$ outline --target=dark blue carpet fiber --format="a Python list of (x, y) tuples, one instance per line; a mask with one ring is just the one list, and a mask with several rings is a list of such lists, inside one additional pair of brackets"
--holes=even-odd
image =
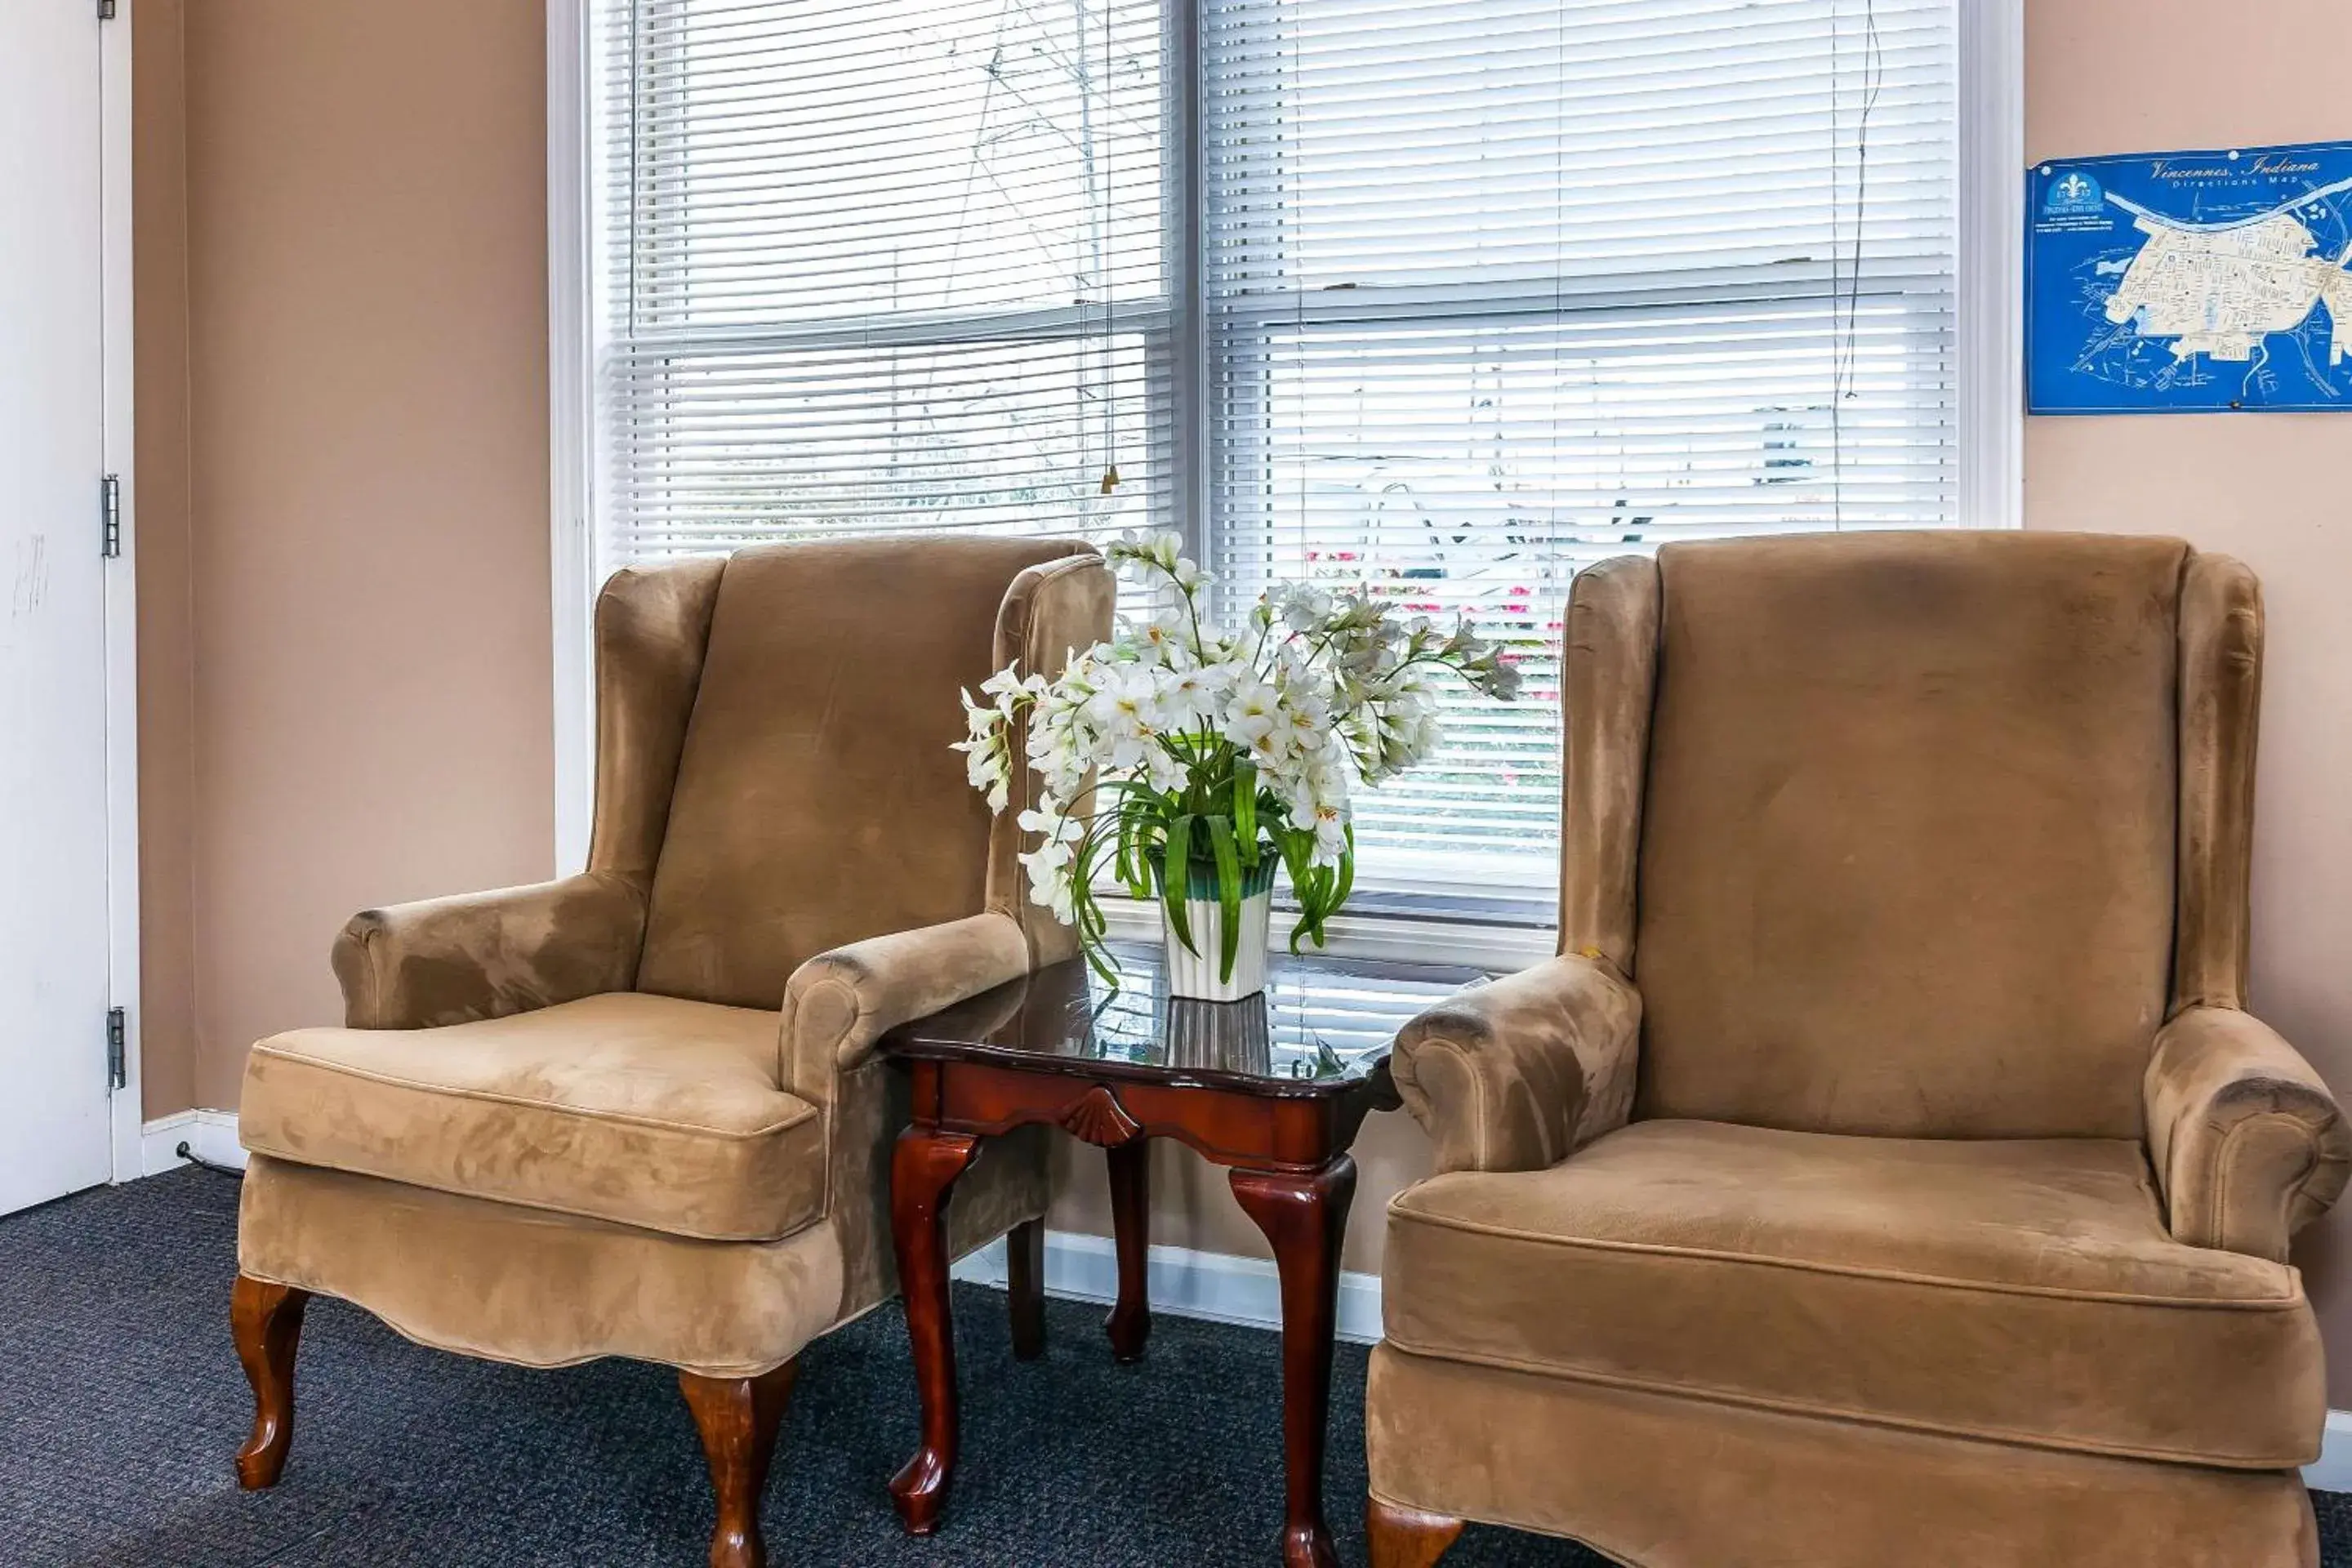
[[(419, 1348), (341, 1302), (313, 1302), (298, 1365), (298, 1432), (284, 1481), (269, 1493), (240, 1494), (229, 1470), (251, 1408), (226, 1331), (237, 1189), (234, 1179), (190, 1168), (0, 1219), (0, 1563), (9, 1568), (322, 1568), (384, 1564), (450, 1568), (700, 1564), (712, 1516), (705, 1469), (670, 1372), (617, 1361), (552, 1372), (526, 1372)], [(958, 1286), (959, 1349), (964, 1389), (963, 1453), (943, 1531), (929, 1542), (902, 1536), (883, 1486), (915, 1438), (915, 1404), (901, 1316), (887, 1309), (809, 1348), (764, 1500), (764, 1529), (779, 1568), (1273, 1568), (1281, 1509), (1277, 1345), (1273, 1334), (1161, 1317), (1142, 1365), (1112, 1363), (1093, 1307), (1051, 1303), (1048, 1355), (1031, 1364), (1012, 1360), (1001, 1293)], [(1361, 1565), (1363, 1350), (1341, 1347), (1334, 1396), (1328, 1499), (1343, 1562)], [(1601, 1568), (1601, 1559), (1566, 1543), (1474, 1528), (1445, 1568)], [(2352, 1568), (2352, 1496), (2316, 1494), (2328, 1568)]]

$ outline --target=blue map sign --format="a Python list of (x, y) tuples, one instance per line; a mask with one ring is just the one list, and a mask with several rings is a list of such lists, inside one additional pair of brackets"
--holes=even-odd
[(2029, 408), (2038, 414), (2352, 410), (2352, 142), (2302, 145), (2043, 162), (2028, 172), (2026, 268)]

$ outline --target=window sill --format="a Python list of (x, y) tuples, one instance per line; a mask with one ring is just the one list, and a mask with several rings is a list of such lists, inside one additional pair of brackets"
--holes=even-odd
[[(1556, 956), (1558, 935), (1549, 921), (1540, 925), (1498, 920), (1494, 910), (1463, 911), (1415, 898), (1412, 913), (1395, 906), (1402, 900), (1366, 893), (1327, 922), (1328, 945), (1320, 951), (1336, 956), (1473, 966), (1507, 973), (1525, 968)], [(1157, 942), (1162, 937), (1161, 913), (1158, 903), (1108, 895), (1099, 900), (1114, 940)], [(1517, 901), (1465, 899), (1447, 903), (1525, 907)], [(1285, 912), (1278, 904), (1275, 912), (1277, 942), (1286, 931)]]

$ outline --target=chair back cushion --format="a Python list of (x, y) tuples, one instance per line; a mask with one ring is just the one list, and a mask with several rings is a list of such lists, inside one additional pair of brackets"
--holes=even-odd
[(1660, 648), (1638, 873), (1637, 979), (1645, 1011), (1636, 1113), (1881, 1136), (2136, 1137), (2142, 1131), (2141, 1077), (2165, 1005), (2173, 935), (2177, 779), (2177, 620), (2187, 547), (2176, 541), (2064, 534), (1943, 532), (1801, 536), (1662, 549)]
[(705, 658), (654, 878), (638, 990), (730, 1005), (776, 1009), (793, 970), (809, 957), (847, 942), (976, 914), (984, 907), (991, 815), (950, 745), (966, 732), (959, 690), (987, 679), (1005, 592), (1023, 568), (1083, 549), (1066, 541), (928, 536), (820, 542), (749, 548), (729, 560), (719, 585)]

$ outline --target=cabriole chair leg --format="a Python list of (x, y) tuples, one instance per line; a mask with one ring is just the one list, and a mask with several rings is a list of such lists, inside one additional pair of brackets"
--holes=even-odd
[(698, 1426), (717, 1500), (717, 1519), (708, 1557), (711, 1568), (764, 1568), (766, 1559), (759, 1521), (759, 1510), (776, 1437), (797, 1371), (796, 1359), (751, 1379), (711, 1378), (682, 1370), (677, 1373), (681, 1392)]
[(232, 1329), (236, 1348), (255, 1395), (255, 1415), (251, 1436), (235, 1458), (239, 1487), (249, 1491), (272, 1487), (279, 1479), (291, 1444), (294, 1413), (294, 1371), (307, 1291), (240, 1275), (233, 1287), (231, 1309)]
[(1369, 1498), (1365, 1518), (1371, 1568), (1433, 1568), (1464, 1531), (1465, 1521), (1395, 1507)]

